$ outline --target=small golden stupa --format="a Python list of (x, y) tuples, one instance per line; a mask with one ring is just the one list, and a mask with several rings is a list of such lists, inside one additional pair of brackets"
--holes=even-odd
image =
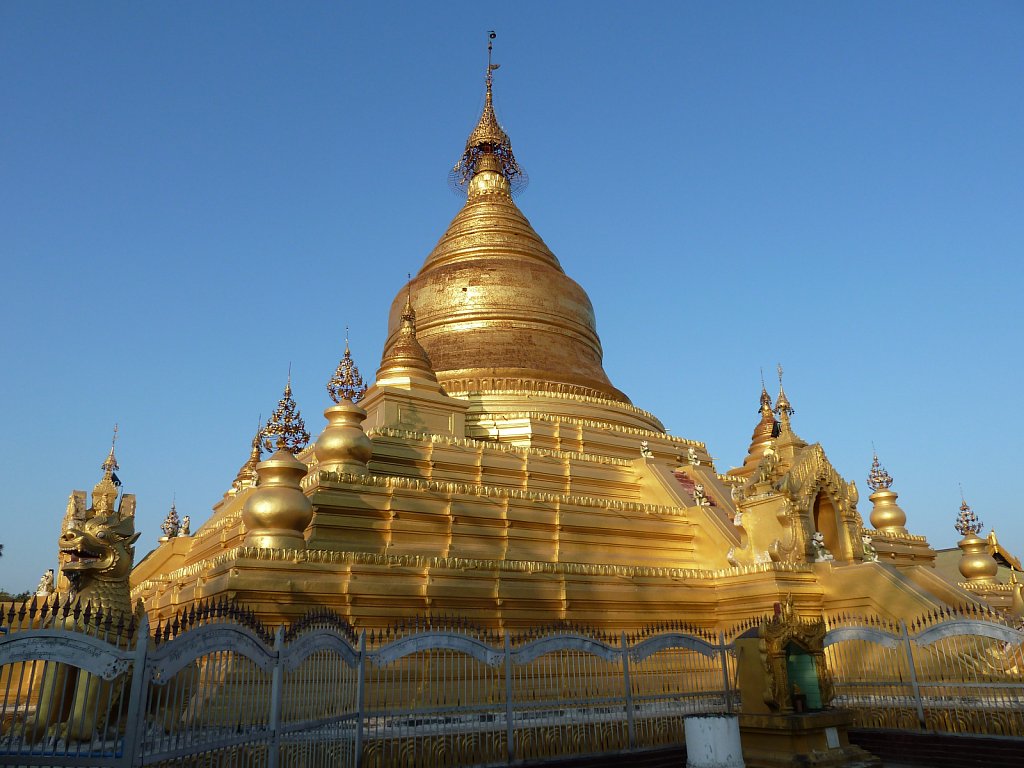
[(458, 617), (498, 629), (568, 621), (614, 629), (629, 629), (676, 618), (713, 629), (770, 609), (791, 592), (798, 612), (846, 610), (895, 618), (977, 599), (963, 587), (936, 577), (929, 543), (910, 533), (887, 480), (873, 470), (871, 528), (864, 527), (856, 484), (839, 476), (822, 447), (795, 434), (780, 367), (777, 405), (762, 386), (758, 421), (743, 466), (725, 474), (718, 471), (703, 442), (669, 435), (654, 415), (634, 406), (606, 375), (592, 304), (516, 205), (512, 193), (525, 177), (492, 106), (493, 65), (487, 63), (485, 107), (451, 176), (466, 193), (466, 203), (391, 305), (388, 335), (374, 382), (366, 388), (348, 346), (330, 383), (326, 424), (312, 445), (289, 388), (263, 433), (270, 456), (261, 461), (260, 434), (232, 486), (192, 535), (165, 541), (134, 569), (131, 586), (153, 618), (168, 616), (197, 600), (226, 597), (247, 605), (268, 622), (288, 621), (315, 607), (330, 607), (358, 627), (376, 627), (409, 617)]

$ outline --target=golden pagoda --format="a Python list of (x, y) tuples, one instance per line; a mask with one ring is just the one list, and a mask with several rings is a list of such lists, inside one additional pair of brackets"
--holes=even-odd
[(743, 466), (721, 474), (703, 442), (669, 435), (657, 417), (633, 405), (605, 374), (592, 304), (520, 210), (512, 195), (524, 176), (492, 104), (493, 66), (488, 62), (484, 109), (452, 174), (466, 202), (391, 305), (388, 334), (374, 382), (365, 388), (346, 341), (344, 357), (330, 382), (326, 424), (312, 445), (289, 388), (263, 433), (270, 456), (261, 461), (260, 433), (230, 489), (191, 536), (169, 538), (134, 568), (131, 589), (153, 618), (168, 616), (195, 601), (223, 597), (245, 604), (270, 623), (291, 620), (312, 608), (329, 607), (358, 627), (379, 627), (407, 617), (459, 617), (495, 629), (570, 622), (624, 630), (676, 618), (713, 629), (761, 613), (791, 593), (798, 612), (849, 611), (896, 618), (977, 599), (971, 592), (935, 575), (934, 552), (923, 537), (912, 535), (887, 483), (879, 482), (868, 529), (858, 509), (859, 489), (835, 470), (821, 445), (799, 438), (790, 420), (795, 411), (781, 386), (775, 404), (762, 386), (758, 421)]

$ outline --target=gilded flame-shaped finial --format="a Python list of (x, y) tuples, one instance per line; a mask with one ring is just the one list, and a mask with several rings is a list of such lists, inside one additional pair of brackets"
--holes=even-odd
[(779, 362), (777, 369), (779, 384), (779, 394), (776, 400), (775, 412), (781, 416), (783, 413), (787, 416), (793, 415), (795, 411), (792, 407), (785, 393), (783, 386), (783, 367)]
[(876, 452), (874, 452), (872, 463), (867, 481), (868, 486), (874, 491), (889, 489), (893, 483), (893, 478), (881, 465)]
[(359, 402), (366, 393), (367, 388), (358, 368), (352, 358), (349, 344), (348, 329), (346, 326), (345, 352), (333, 376), (327, 385), (327, 392), (335, 404), (340, 403), (343, 399), (353, 403)]
[(497, 168), (509, 183), (513, 191), (518, 191), (525, 187), (527, 177), (519, 165), (513, 153), (509, 137), (501, 127), (494, 112), (492, 94), (493, 72), (501, 66), (492, 62), (492, 48), (496, 33), (491, 30), (488, 34), (488, 60), (485, 81), (486, 91), (484, 109), (476, 126), (468, 137), (463, 155), (451, 171), (450, 180), (454, 187), (464, 191), (477, 171), (482, 157), (491, 156), (497, 160)]
[(983, 523), (965, 500), (961, 488), (961, 494), (962, 502), (955, 526), (956, 529), (961, 536), (976, 535), (983, 529)]
[(308, 444), (310, 437), (295, 401), (292, 396), (290, 370), (287, 383), (282, 397), (279, 401), (278, 405), (263, 430), (263, 447), (270, 452), (283, 449), (296, 454)]

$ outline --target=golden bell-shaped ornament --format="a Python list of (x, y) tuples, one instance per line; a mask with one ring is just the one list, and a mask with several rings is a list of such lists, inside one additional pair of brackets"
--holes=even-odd
[(313, 514), (312, 504), (301, 490), (300, 482), (307, 472), (307, 467), (288, 450), (281, 448), (266, 460), (258, 464), (256, 470), (259, 477), (259, 483), (246, 500), (242, 512), (242, 519), (246, 529), (245, 545), (263, 548), (286, 549), (305, 549), (304, 531), (312, 520)]
[(975, 533), (968, 533), (958, 544), (962, 554), (959, 564), (959, 571), (967, 581), (978, 583), (993, 583), (998, 572), (998, 565), (989, 552), (986, 540), (980, 537)]
[(323, 412), (329, 423), (317, 439), (314, 449), (319, 469), (323, 470), (356, 474), (366, 474), (367, 464), (372, 455), (372, 443), (363, 430), (361, 424), (367, 415), (365, 410), (348, 400), (342, 399), (338, 404), (328, 408)]

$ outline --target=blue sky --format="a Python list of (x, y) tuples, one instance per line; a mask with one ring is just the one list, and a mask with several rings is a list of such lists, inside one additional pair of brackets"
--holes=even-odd
[(322, 429), (327, 382), (340, 356), (347, 324), (356, 361), (370, 378), (379, 363), (389, 304), (460, 207), (445, 181), (480, 110), (487, 29), (496, 29), (496, 109), (532, 182), (518, 204), (594, 303), (609, 377), (640, 406), (657, 414), (673, 434), (705, 441), (722, 471), (741, 462), (756, 419), (760, 367), (774, 395), (774, 365), (783, 362), (797, 432), (822, 444), (842, 475), (859, 483), (864, 517), (872, 440), (894, 480), (911, 529), (938, 547), (952, 546), (960, 490), (1009, 549), (1024, 555), (1024, 527), (1018, 503), (1022, 316), (1019, 297), (1024, 288), (1023, 7), (1014, 2), (690, 3), (345, 4), (341, 3), (5, 3), (0, 5), (0, 229), (3, 422), (0, 587), (27, 590), (55, 560), (57, 533), (69, 491), (93, 488), (116, 421), (121, 478), (138, 499), (139, 557), (152, 546), (173, 496), (195, 525), (205, 519), (244, 461), (258, 416), (274, 409), (291, 363), (296, 398), (313, 435)]

